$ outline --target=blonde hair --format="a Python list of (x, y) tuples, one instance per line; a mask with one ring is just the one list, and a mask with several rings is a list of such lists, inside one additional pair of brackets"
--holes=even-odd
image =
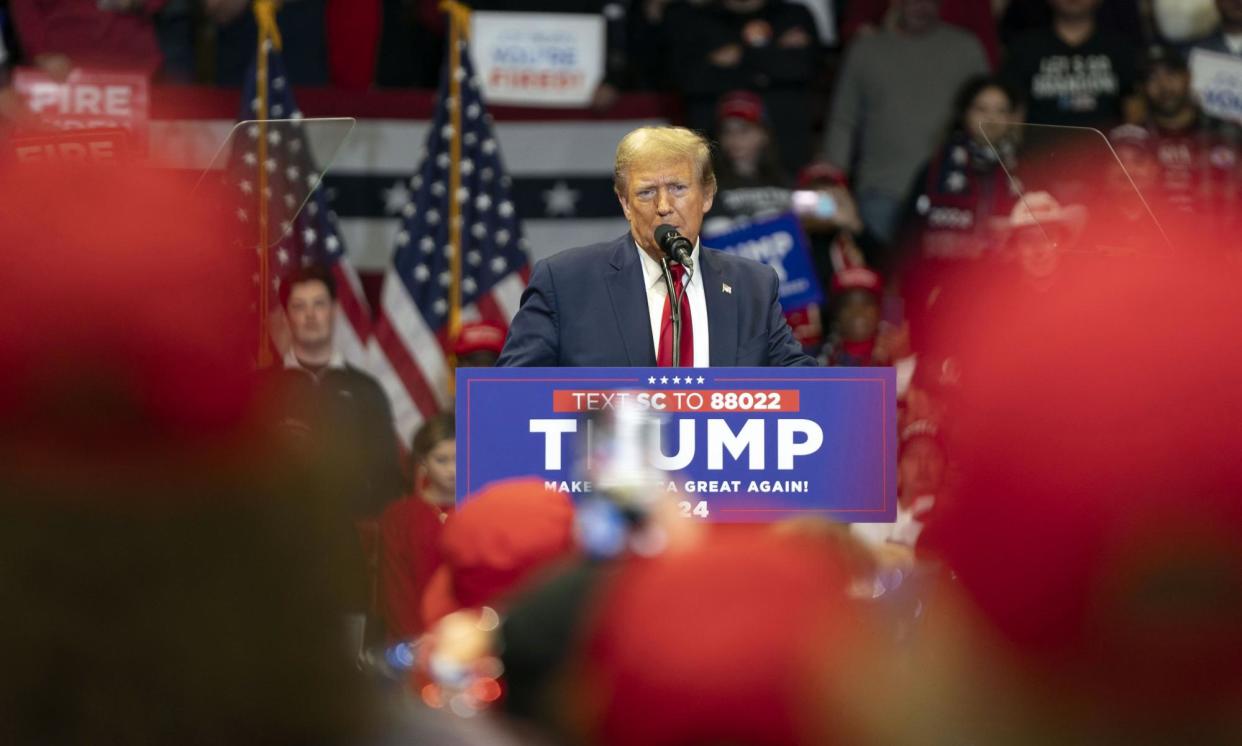
[(702, 136), (687, 128), (670, 126), (647, 126), (633, 130), (623, 137), (617, 147), (614, 168), (614, 189), (619, 196), (624, 197), (626, 192), (626, 182), (629, 171), (637, 161), (660, 164), (675, 161), (689, 160), (698, 174), (700, 183), (707, 194), (715, 195), (716, 179), (712, 166), (710, 143)]

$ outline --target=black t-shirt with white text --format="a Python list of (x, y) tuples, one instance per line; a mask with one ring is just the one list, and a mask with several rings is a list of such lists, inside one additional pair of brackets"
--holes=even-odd
[(1125, 38), (1098, 30), (1078, 46), (1069, 46), (1049, 27), (1028, 32), (1015, 40), (1002, 67), (1001, 76), (1027, 99), (1027, 123), (1106, 128), (1122, 122), (1122, 100), (1133, 91), (1136, 80), (1136, 47)]

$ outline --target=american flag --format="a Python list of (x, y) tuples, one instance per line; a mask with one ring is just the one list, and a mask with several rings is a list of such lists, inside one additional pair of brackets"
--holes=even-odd
[[(390, 396), (399, 435), (406, 444), (426, 417), (450, 405), (448, 348), (449, 290), (453, 280), (450, 264), (453, 249), (449, 240), (449, 198), (456, 197), (461, 209), (462, 276), (461, 280), (462, 322), (481, 319), (508, 324), (517, 309), (529, 274), (527, 249), (511, 193), (511, 180), (504, 170), (490, 115), (486, 112), (464, 43), (450, 51), (455, 63), (446, 65), (420, 168), (408, 183), (414, 197), (403, 208), (393, 259), (385, 277), (372, 342), (375, 357), (372, 370)], [(456, 195), (449, 195), (452, 139), (450, 73), (460, 80), (461, 132), (460, 187)]]
[[(255, 274), (255, 282), (269, 282), (273, 341), (279, 353), (287, 344), (287, 326), (278, 299), (281, 286), (299, 267), (322, 266), (334, 276), (337, 293), (334, 336), (335, 349), (353, 366), (366, 370), (370, 368), (371, 312), (357, 274), (349, 261), (326, 190), (320, 186), (322, 174), (317, 167), (305, 130), (321, 126), (314, 120), (303, 122), (286, 78), (282, 55), (269, 40), (263, 46), (267, 59), (267, 100), (265, 108), (257, 92), (257, 62), (246, 77), (239, 120), (244, 123), (234, 140), (226, 174), (241, 197), (236, 217), (254, 230), (255, 241), (265, 244), (269, 269), (267, 279)], [(269, 227), (265, 237), (259, 234), (258, 203), (262, 198), (267, 200)], [(339, 136), (348, 125), (349, 119), (324, 122), (325, 134)], [(268, 194), (260, 194), (259, 168), (266, 172)], [(266, 137), (265, 161), (260, 165), (259, 138)], [(251, 120), (279, 120), (261, 126)]]

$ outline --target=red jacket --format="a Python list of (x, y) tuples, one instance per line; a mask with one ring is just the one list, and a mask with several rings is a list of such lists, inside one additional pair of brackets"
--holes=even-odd
[(416, 494), (391, 502), (379, 520), (381, 601), (390, 640), (410, 639), (423, 632), (421, 604), (424, 591), (432, 575), (442, 562), (439, 544), (445, 513), (432, 505)]

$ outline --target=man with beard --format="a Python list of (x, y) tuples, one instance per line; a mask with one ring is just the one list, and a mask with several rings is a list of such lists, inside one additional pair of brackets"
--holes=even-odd
[(1140, 89), (1147, 111), (1147, 119), (1141, 126), (1126, 125), (1113, 130), (1110, 136), (1119, 157), (1152, 206), (1158, 218), (1177, 233), (1192, 228), (1201, 236), (1205, 227), (1220, 233), (1235, 225), (1239, 192), (1237, 126), (1213, 120), (1203, 113), (1192, 95), (1190, 74), (1185, 61), (1175, 50), (1165, 46), (1155, 45), (1147, 51)]

